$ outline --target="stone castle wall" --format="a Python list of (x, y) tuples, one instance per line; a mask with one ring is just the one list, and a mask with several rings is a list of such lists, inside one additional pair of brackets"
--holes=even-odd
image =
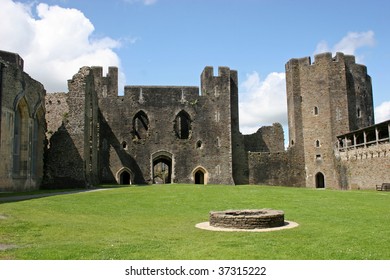
[(38, 189), (42, 181), (44, 165), (43, 157), (45, 144), (45, 132), (46, 128), (45, 119), (45, 106), (44, 101), (46, 93), (42, 84), (32, 78), (23, 71), (24, 62), (20, 56), (14, 53), (0, 51), (0, 159), (0, 190), (9, 191), (17, 191)]
[[(126, 86), (123, 97), (118, 95), (118, 68), (110, 67), (105, 77), (101, 67), (83, 67), (68, 82), (69, 93), (46, 94), (43, 86), (23, 72), (23, 60), (16, 54), (0, 52), (0, 105), (1, 110), (0, 151), (0, 190), (24, 190), (38, 188), (43, 180), (43, 186), (53, 188), (81, 187), (104, 183), (115, 184), (176, 183), (223, 184), (257, 184), (354, 189), (370, 189), (388, 180), (389, 154), (388, 134), (390, 129), (387, 123), (370, 128), (374, 121), (371, 80), (366, 67), (355, 63), (354, 57), (339, 53), (334, 57), (329, 53), (317, 55), (313, 64), (309, 58), (291, 59), (286, 65), (286, 78), (289, 128), (289, 147), (285, 151), (283, 130), (280, 124), (262, 127), (255, 134), (243, 135), (239, 132), (237, 72), (226, 67), (219, 67), (217, 76), (211, 67), (206, 67), (200, 76), (200, 86)], [(335, 145), (353, 142), (353, 148), (335, 150)], [(381, 145), (371, 145), (374, 138)], [(373, 146), (361, 148), (363, 136), (365, 146)]]
[(65, 93), (48, 94), (46, 99), (49, 143), (46, 159), (47, 166), (45, 176), (45, 185), (57, 188), (68, 186), (78, 187), (93, 184), (99, 183), (97, 176), (99, 144), (98, 139), (99, 135), (98, 128), (98, 112), (97, 99), (95, 90), (94, 77), (90, 67), (84, 67), (68, 81), (69, 93)]
[(385, 144), (373, 145), (368, 147), (338, 152), (336, 155), (339, 161), (338, 169), (339, 169), (341, 180), (348, 189), (375, 189), (376, 185), (379, 185), (390, 182), (390, 143), (383, 143)]
[[(214, 77), (212, 67), (206, 67), (201, 78), (202, 88), (200, 93), (198, 87), (179, 87), (126, 86), (124, 96), (116, 96), (99, 98), (99, 106), (102, 113), (103, 128), (101, 137), (103, 157), (110, 160), (102, 160), (101, 172), (104, 181), (115, 179), (119, 181), (120, 171), (124, 169), (131, 171), (135, 183), (153, 183), (157, 180), (154, 168), (158, 161), (168, 165), (172, 173), (168, 182), (190, 183), (195, 181), (194, 174), (197, 170), (203, 171), (207, 183), (216, 183), (233, 184), (232, 159), (231, 114), (230, 100), (231, 96), (231, 78), (237, 74), (227, 68), (219, 68), (219, 75)], [(188, 124), (184, 125), (187, 120)]]

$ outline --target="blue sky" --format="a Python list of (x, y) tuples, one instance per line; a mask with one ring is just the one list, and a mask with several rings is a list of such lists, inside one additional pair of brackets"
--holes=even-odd
[(84, 65), (119, 66), (121, 74), (121, 85), (200, 85), (199, 76), (205, 66), (227, 66), (238, 71), (240, 96), (240, 125), (243, 132), (248, 133), (256, 131), (258, 127), (276, 122), (287, 123), (284, 66), (289, 59), (309, 56), (326, 51), (342, 51), (356, 56), (358, 62), (366, 65), (372, 78), (377, 122), (390, 118), (390, 34), (388, 30), (389, 22), (390, 0), (353, 1), (243, 0), (48, 0), (23, 1), (0, 0), (0, 49), (19, 53), (25, 60), (25, 70), (34, 78), (42, 82), (48, 91), (66, 91), (66, 81)]

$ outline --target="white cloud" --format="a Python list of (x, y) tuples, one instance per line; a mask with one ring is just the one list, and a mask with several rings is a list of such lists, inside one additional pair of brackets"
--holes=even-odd
[(379, 123), (385, 121), (390, 120), (390, 101), (386, 101), (374, 108), (375, 115), (375, 119), (376, 123)]
[[(89, 65), (103, 66), (106, 72), (108, 66), (120, 66), (120, 60), (114, 49), (120, 47), (120, 42), (109, 37), (93, 38), (94, 26), (80, 10), (64, 8), (57, 6), (51, 6), (41, 3), (35, 6), (30, 4), (24, 4), (8, 0), (0, 0), (0, 17), (2, 21), (0, 28), (0, 49), (19, 53), (25, 61), (25, 71), (35, 79), (43, 83), (48, 92), (61, 91), (67, 91), (67, 82), (82, 66)], [(35, 18), (33, 15), (33, 11), (37, 13)]]
[(322, 41), (318, 43), (316, 49), (314, 53), (316, 54), (326, 52), (330, 52), (334, 53), (339, 52), (343, 52), (343, 53), (356, 56), (356, 61), (361, 64), (364, 60), (364, 55), (357, 55), (356, 51), (360, 48), (365, 47), (370, 47), (375, 45), (375, 40), (374, 35), (375, 35), (373, 31), (368, 31), (366, 32), (350, 32), (332, 47), (329, 47), (327, 41)]
[(253, 74), (248, 75), (246, 80), (240, 85), (240, 117), (240, 131), (245, 134), (256, 132), (258, 128), (264, 125), (270, 125), (276, 122), (286, 125), (287, 123), (287, 109), (286, 90), (285, 73), (280, 73), (272, 72), (263, 80), (261, 80), (259, 74), (256, 72), (251, 73)]

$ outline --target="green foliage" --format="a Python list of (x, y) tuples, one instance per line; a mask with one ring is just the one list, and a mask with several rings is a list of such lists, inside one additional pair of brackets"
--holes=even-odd
[[(370, 191), (340, 191), (258, 186), (219, 186), (179, 185), (178, 184), (115, 188), (99, 191), (60, 195), (24, 201), (0, 204), (0, 244), (16, 245), (17, 248), (0, 251), (0, 259), (300, 259), (390, 259), (390, 212), (388, 208), (390, 200), (390, 193)], [(300, 227), (280, 231), (255, 233), (243, 232), (215, 232), (196, 229), (195, 224), (208, 220), (208, 213), (212, 210), (243, 209), (255, 209), (257, 208), (270, 208), (284, 210), (286, 220), (298, 222)]]

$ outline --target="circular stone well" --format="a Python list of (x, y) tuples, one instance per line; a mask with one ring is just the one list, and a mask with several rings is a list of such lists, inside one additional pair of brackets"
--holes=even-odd
[(238, 229), (264, 229), (268, 228), (281, 227), (285, 225), (284, 216), (284, 212), (280, 210), (266, 209), (256, 209), (254, 210), (237, 210), (215, 211), (211, 211), (209, 214), (209, 225), (213, 227), (229, 228)]

